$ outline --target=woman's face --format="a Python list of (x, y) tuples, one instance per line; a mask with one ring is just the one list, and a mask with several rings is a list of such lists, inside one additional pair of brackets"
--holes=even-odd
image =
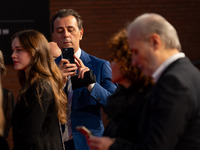
[(119, 83), (120, 85), (121, 81), (123, 81), (124, 78), (122, 73), (121, 72), (121, 67), (119, 63), (115, 61), (113, 61), (111, 62), (112, 76), (112, 82), (115, 83)]
[(27, 66), (28, 66), (31, 61), (31, 57), (32, 58), (30, 53), (27, 50), (23, 49), (20, 43), (18, 38), (16, 36), (12, 42), (12, 48), (13, 52), (11, 56), (13, 60), (14, 65), (14, 69), (17, 70), (25, 70)]

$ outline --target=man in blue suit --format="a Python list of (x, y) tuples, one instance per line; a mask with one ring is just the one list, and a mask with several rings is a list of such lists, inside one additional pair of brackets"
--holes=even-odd
[[(111, 82), (111, 70), (109, 62), (90, 55), (80, 49), (80, 40), (82, 40), (83, 33), (83, 29), (82, 22), (81, 18), (77, 12), (71, 9), (60, 9), (51, 19), (51, 27), (52, 37), (53, 41), (57, 43), (60, 49), (72, 47), (74, 49), (75, 57), (79, 65), (70, 63), (67, 59), (62, 59), (59, 65), (60, 70), (63, 74), (64, 79), (68, 82), (66, 88), (68, 85), (69, 89), (65, 91), (67, 91), (68, 99), (68, 122), (65, 126), (65, 130), (62, 136), (65, 144), (65, 148), (68, 150), (74, 149), (79, 150), (89, 150), (86, 140), (84, 136), (77, 132), (76, 126), (85, 126), (91, 131), (93, 135), (102, 136), (104, 128), (101, 116), (101, 107), (105, 106), (107, 102), (107, 97), (113, 93), (116, 89), (116, 85)], [(70, 81), (70, 77), (76, 73), (72, 71), (77, 69), (79, 70), (79, 75), (82, 74), (82, 78), (85, 72), (92, 69), (92, 73), (96, 76), (96, 82), (80, 88), (74, 90), (70, 90), (68, 84)]]

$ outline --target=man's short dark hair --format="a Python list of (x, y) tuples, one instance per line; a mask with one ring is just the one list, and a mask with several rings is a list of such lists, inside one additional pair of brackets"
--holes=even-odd
[(56, 14), (52, 16), (50, 21), (50, 25), (51, 33), (55, 32), (54, 31), (54, 20), (55, 22), (56, 18), (60, 17), (58, 18), (62, 18), (70, 16), (74, 16), (76, 18), (79, 30), (80, 29), (84, 28), (83, 27), (83, 22), (81, 17), (75, 10), (71, 9), (62, 9), (60, 10), (55, 13)]

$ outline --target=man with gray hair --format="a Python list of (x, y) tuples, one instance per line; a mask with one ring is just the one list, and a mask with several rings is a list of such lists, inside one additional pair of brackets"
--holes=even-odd
[(136, 18), (128, 27), (128, 37), (129, 47), (132, 53), (132, 64), (140, 68), (144, 73), (144, 74), (153, 78), (155, 83), (147, 100), (141, 103), (136, 105), (137, 111), (129, 115), (136, 116), (131, 120), (126, 121), (134, 124), (133, 128), (138, 131), (136, 135), (131, 131), (125, 136), (127, 137), (131, 135), (136, 137), (133, 139), (125, 139), (117, 137), (96, 137), (94, 136), (87, 140), (91, 149), (96, 150), (174, 150), (200, 150), (200, 73), (198, 69), (194, 67), (190, 61), (181, 50), (181, 45), (176, 30), (168, 21), (158, 14), (151, 13), (147, 13)]
[(145, 103), (141, 118), (140, 134), (141, 136), (141, 149), (164, 150), (200, 150), (200, 74), (198, 69), (194, 67), (190, 61), (181, 50), (181, 45), (175, 28), (163, 17), (157, 14), (151, 13), (147, 13), (136, 18), (128, 27), (128, 36), (129, 44), (132, 54), (132, 63), (137, 66), (148, 76), (152, 76), (155, 82), (155, 85), (151, 93), (150, 99)]

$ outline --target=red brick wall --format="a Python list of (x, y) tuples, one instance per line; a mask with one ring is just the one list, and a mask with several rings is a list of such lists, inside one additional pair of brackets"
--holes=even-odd
[[(87, 52), (98, 57), (103, 58), (109, 60), (109, 51), (107, 47), (107, 43), (111, 36), (128, 23), (132, 21), (135, 17), (142, 13), (147, 12), (154, 12), (159, 13), (169, 20), (176, 28), (178, 32), (182, 45), (183, 50), (186, 54), (191, 60), (200, 60), (200, 1), (198, 0), (134, 0), (93, 0), (54, 0), (50, 0), (50, 16), (58, 10), (62, 8), (70, 8), (74, 9), (78, 11), (82, 17), (84, 22), (84, 34), (83, 39), (81, 42), (81, 48)], [(16, 76), (16, 71), (14, 71), (12, 65), (9, 65), (7, 74), (2, 80), (3, 86), (7, 88), (13, 92), (16, 97), (19, 87)]]
[(70, 8), (74, 9), (78, 11), (82, 17), (84, 22), (84, 34), (83, 39), (81, 43), (81, 47), (87, 52), (102, 58), (109, 59), (109, 54), (108, 49), (106, 44), (110, 37), (121, 28), (123, 27), (134, 18), (142, 13), (149, 12), (154, 12), (158, 13), (162, 15), (166, 18), (174, 25), (178, 32), (182, 45), (183, 49), (189, 57), (193, 60), (200, 59), (200, 53), (199, 49), (200, 45), (200, 0), (83, 0), (67, 0), (50, 0), (50, 16), (58, 10), (62, 8)]
[[(109, 51), (107, 47), (107, 43), (111, 36), (128, 23), (134, 19), (134, 18), (142, 13), (149, 12), (153, 12), (158, 13), (162, 15), (174, 25), (178, 32), (182, 45), (182, 49), (191, 60), (196, 60), (200, 59), (200, 0), (50, 0), (50, 16), (58, 10), (62, 8), (70, 8), (74, 9), (78, 11), (82, 17), (84, 22), (84, 34), (83, 39), (81, 42), (81, 48), (87, 52), (98, 57), (103, 58), (109, 60)], [(2, 82), (4, 87), (12, 91), (16, 98), (19, 87), (16, 75), (16, 71), (14, 71), (12, 65), (8, 66), (8, 71), (7, 76), (3, 77)]]

